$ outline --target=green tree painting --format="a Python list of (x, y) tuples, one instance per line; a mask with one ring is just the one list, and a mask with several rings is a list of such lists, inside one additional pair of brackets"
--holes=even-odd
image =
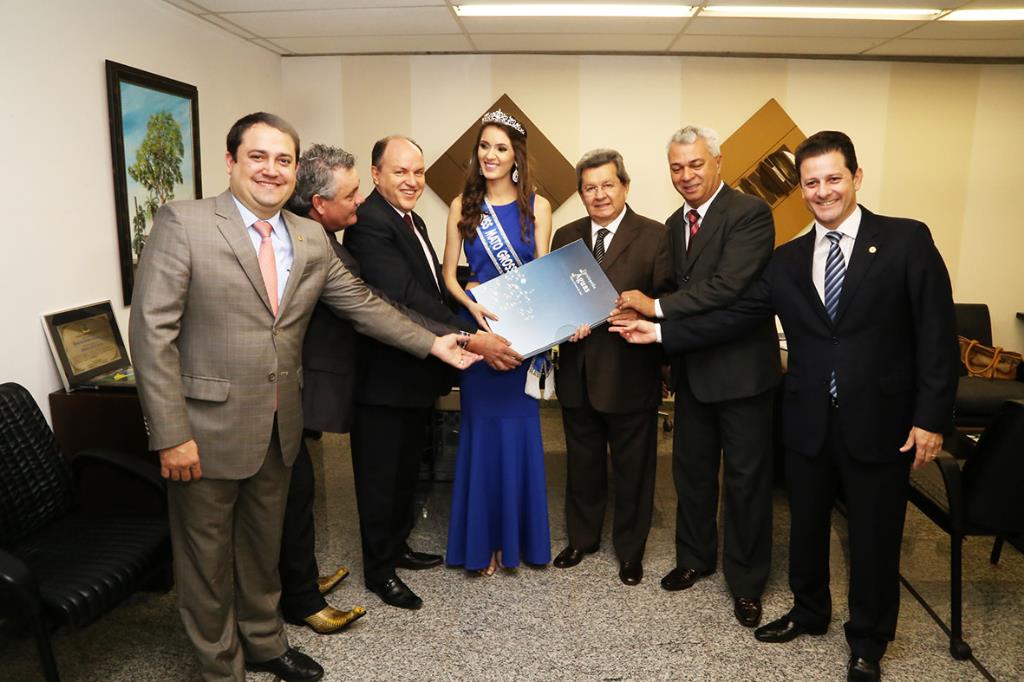
[(147, 223), (151, 223), (159, 206), (174, 198), (174, 184), (183, 182), (182, 163), (184, 152), (181, 127), (169, 111), (159, 111), (149, 116), (146, 134), (136, 153), (134, 164), (127, 169), (129, 176), (148, 190), (148, 198), (140, 205), (136, 201), (135, 214), (132, 220), (132, 250), (137, 259), (145, 243)]

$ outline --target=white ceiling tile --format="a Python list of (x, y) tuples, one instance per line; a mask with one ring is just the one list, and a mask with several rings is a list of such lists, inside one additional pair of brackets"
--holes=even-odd
[(993, 57), (1018, 58), (1024, 57), (1024, 40), (924, 40), (905, 38), (885, 43), (866, 53), (875, 56), (908, 56)]
[(933, 21), (911, 32), (904, 37), (918, 39), (950, 39), (973, 40), (1004, 39), (1002, 40), (1024, 39), (1024, 21), (1004, 22), (973, 22)]
[(671, 50), (675, 52), (721, 52), (739, 54), (745, 53), (788, 54), (855, 55), (881, 42), (881, 39), (851, 38), (799, 38), (785, 37), (684, 35), (672, 45)]
[(546, 34), (501, 34), (473, 34), (472, 38), (480, 53), (497, 52), (592, 52), (596, 53), (611, 52), (657, 52), (666, 50), (673, 37), (666, 35), (646, 35), (568, 34), (564, 35)]
[[(753, 5), (825, 7), (831, 6), (881, 8), (894, 7), (916, 9), (952, 9), (966, 4), (967, 0), (845, 0), (838, 2), (826, 0), (709, 0), (707, 4), (714, 5), (748, 6)], [(687, 4), (698, 4), (695, 0)]]
[(433, 35), (410, 36), (398, 38), (391, 36), (384, 37), (372, 36), (349, 36), (297, 38), (278, 38), (274, 42), (286, 49), (289, 54), (337, 54), (397, 52), (407, 53), (441, 52), (471, 52), (472, 48), (469, 42), (463, 35), (455, 34)]
[(464, 17), (460, 19), (468, 32), (475, 33), (502, 34), (610, 34), (677, 34), (689, 19), (621, 18), (557, 17), (522, 18), (518, 17), (501, 18), (492, 17)]
[(703, 35), (766, 36), (790, 36), (856, 38), (885, 38), (898, 36), (921, 25), (921, 21), (864, 21), (842, 20), (792, 19), (760, 19), (709, 17), (694, 17), (686, 29), (686, 34)]
[(218, 15), (212, 14), (204, 14), (202, 18), (236, 35), (248, 38), (255, 37), (253, 33), (235, 24), (224, 19)]
[(307, 37), (341, 35), (364, 35), (368, 34), (389, 35), (461, 33), (449, 10), (439, 7), (413, 7), (404, 9), (375, 9), (262, 12), (250, 13), (224, 13), (224, 17), (259, 35), (267, 37)]

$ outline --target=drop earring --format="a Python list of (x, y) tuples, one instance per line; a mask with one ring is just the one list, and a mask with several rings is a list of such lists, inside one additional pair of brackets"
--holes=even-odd
[(512, 170), (511, 177), (512, 182), (517, 184), (519, 180), (519, 175), (517, 165), (514, 165)]

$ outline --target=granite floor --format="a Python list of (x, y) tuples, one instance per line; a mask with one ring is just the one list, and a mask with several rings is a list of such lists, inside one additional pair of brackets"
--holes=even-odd
[[(572, 570), (522, 568), (483, 578), (444, 568), (402, 575), (426, 603), (420, 612), (408, 612), (386, 606), (363, 588), (347, 437), (329, 435), (311, 447), (318, 472), (317, 520), (322, 571), (345, 563), (354, 573), (329, 599), (339, 607), (364, 604), (369, 613), (346, 632), (324, 638), (305, 628), (287, 626), (291, 642), (323, 663), (329, 680), (844, 680), (847, 651), (841, 625), (846, 609), (845, 525), (841, 516), (835, 516), (832, 549), (834, 623), (826, 636), (801, 638), (787, 645), (763, 645), (736, 623), (720, 572), (681, 593), (666, 593), (657, 582), (674, 565), (673, 532), (675, 494), (671, 481), (669, 435), (660, 438), (655, 516), (645, 560), (646, 577), (638, 587), (621, 585), (607, 534), (603, 549)], [(990, 540), (970, 539), (965, 546), (965, 637), (974, 648), (976, 661), (957, 662), (948, 655), (946, 635), (904, 587), (898, 635), (883, 662), (883, 675), (889, 680), (1024, 680), (1024, 556), (1008, 547), (999, 565), (989, 565)], [(177, 617), (173, 594), (141, 594), (83, 631), (57, 634), (52, 638), (64, 681), (196, 680), (197, 668)], [(948, 619), (948, 538), (912, 507), (908, 515), (902, 573), (938, 614)], [(564, 442), (557, 409), (542, 409), (547, 461), (553, 552), (564, 546)], [(776, 492), (773, 569), (764, 600), (766, 620), (783, 614), (791, 603), (786, 584), (788, 510), (781, 492)], [(422, 512), (410, 543), (417, 549), (439, 552), (444, 549), (450, 484), (435, 484), (422, 492)], [(0, 680), (22, 681), (40, 679), (32, 640), (0, 634)], [(274, 678), (264, 673), (249, 679), (268, 682)]]

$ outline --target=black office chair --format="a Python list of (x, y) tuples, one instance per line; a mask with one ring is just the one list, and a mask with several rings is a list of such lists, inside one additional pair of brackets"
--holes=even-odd
[(950, 534), (950, 592), (951, 596), (950, 653), (955, 659), (964, 660), (971, 656), (971, 648), (962, 637), (962, 543), (967, 536), (994, 536), (996, 540), (990, 558), (992, 564), (998, 563), (1004, 539), (1024, 531), (1024, 505), (1020, 505), (1020, 491), (1024, 478), (1024, 402), (1011, 401), (1005, 403), (997, 412), (988, 427), (981, 435), (977, 445), (965, 459), (957, 459), (945, 450), (934, 462), (911, 473), (909, 500), (941, 528)]
[(148, 487), (156, 498), (164, 499), (164, 486), (155, 465), (136, 455), (97, 450), (78, 453), (70, 467), (58, 449), (54, 436), (30, 393), (19, 384), (0, 384), (0, 619), (28, 628), (35, 638), (43, 672), (49, 682), (60, 680), (49, 637), (51, 630), (62, 625), (72, 629), (83, 628), (153, 579), (165, 577), (171, 554), (165, 505), (157, 516), (146, 516), (120, 508), (112, 496), (92, 496), (90, 505), (82, 502), (90, 496), (81, 481), (113, 476), (131, 486)]
[[(980, 377), (968, 376), (966, 368), (961, 363), (954, 415), (954, 426), (961, 432), (978, 433), (987, 426), (1004, 401), (1024, 399), (1024, 381), (995, 380)], [(955, 308), (957, 334), (969, 339), (975, 339), (988, 346), (992, 345), (991, 321), (988, 306), (984, 304), (970, 304), (956, 303)]]

